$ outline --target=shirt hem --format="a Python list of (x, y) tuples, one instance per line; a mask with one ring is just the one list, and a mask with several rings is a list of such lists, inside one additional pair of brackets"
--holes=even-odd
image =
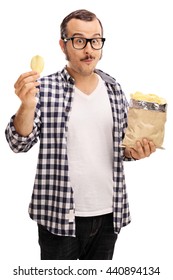
[(111, 213), (113, 212), (112, 208), (108, 208), (108, 209), (101, 210), (89, 212), (88, 211), (84, 212), (86, 211), (75, 211), (75, 216), (80, 217), (85, 217), (98, 216)]

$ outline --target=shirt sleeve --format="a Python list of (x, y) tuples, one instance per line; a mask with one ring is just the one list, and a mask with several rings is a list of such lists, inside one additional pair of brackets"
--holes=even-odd
[[(123, 139), (125, 135), (125, 131), (127, 127), (128, 123), (127, 122), (128, 114), (129, 104), (125, 95), (121, 88), (121, 86), (119, 85), (121, 93), (122, 93), (122, 112), (121, 119), (123, 123), (123, 127), (122, 138)], [(122, 147), (122, 156), (124, 161), (134, 161), (136, 160), (131, 157), (131, 158), (125, 156), (124, 153), (125, 147)]]
[(9, 145), (13, 152), (18, 153), (23, 152), (27, 152), (30, 148), (34, 147), (32, 146), (38, 142), (38, 140), (40, 132), (40, 122), (39, 111), (37, 107), (34, 120), (33, 129), (31, 133), (28, 136), (24, 137), (17, 133), (14, 126), (14, 119), (15, 115), (11, 117), (10, 121), (7, 126), (5, 132), (6, 139)]

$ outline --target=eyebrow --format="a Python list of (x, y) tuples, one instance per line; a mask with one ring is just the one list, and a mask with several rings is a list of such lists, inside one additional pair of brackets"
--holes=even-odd
[[(74, 33), (72, 36), (72, 37), (77, 36), (83, 37), (85, 36), (81, 33)], [(96, 36), (100, 36), (101, 38), (101, 34), (99, 33), (95, 33), (95, 35), (94, 33), (92, 37)]]

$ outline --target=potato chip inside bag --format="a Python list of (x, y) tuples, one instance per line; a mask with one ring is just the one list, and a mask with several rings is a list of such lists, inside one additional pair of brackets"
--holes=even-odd
[(167, 104), (166, 100), (154, 94), (144, 94), (140, 92), (137, 92), (133, 94), (132, 93), (129, 105), (128, 118), (128, 125), (125, 132), (125, 136), (122, 143), (123, 146), (134, 147), (136, 143), (136, 141), (140, 141), (144, 138), (153, 141), (157, 148), (163, 148), (162, 145), (163, 145), (165, 130), (166, 116)]

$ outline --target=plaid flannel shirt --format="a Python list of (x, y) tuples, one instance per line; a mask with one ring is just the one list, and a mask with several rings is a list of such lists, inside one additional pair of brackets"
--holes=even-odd
[[(53, 234), (65, 236), (75, 236), (75, 204), (73, 196), (73, 190), (70, 182), (68, 165), (67, 144), (67, 132), (70, 113), (73, 103), (74, 85), (74, 81), (65, 68), (62, 71), (40, 78), (40, 83), (38, 97), (38, 101), (36, 109), (33, 130), (29, 136), (25, 137), (20, 136), (15, 130), (13, 123), (14, 115), (11, 119), (5, 131), (7, 140), (11, 149), (15, 152), (26, 152), (39, 140), (40, 145), (39, 150), (37, 167), (31, 201), (29, 207), (29, 216), (38, 223), (46, 227)], [(100, 70), (94, 70), (104, 80), (107, 90), (111, 105), (114, 125), (113, 126), (113, 179), (114, 183), (113, 190), (113, 220), (114, 230), (117, 234), (123, 226), (127, 225), (130, 221), (130, 216), (125, 181), (123, 163), (124, 157), (121, 145), (124, 135), (124, 131), (127, 125), (127, 111), (128, 105), (125, 96), (116, 80), (109, 75)]]

